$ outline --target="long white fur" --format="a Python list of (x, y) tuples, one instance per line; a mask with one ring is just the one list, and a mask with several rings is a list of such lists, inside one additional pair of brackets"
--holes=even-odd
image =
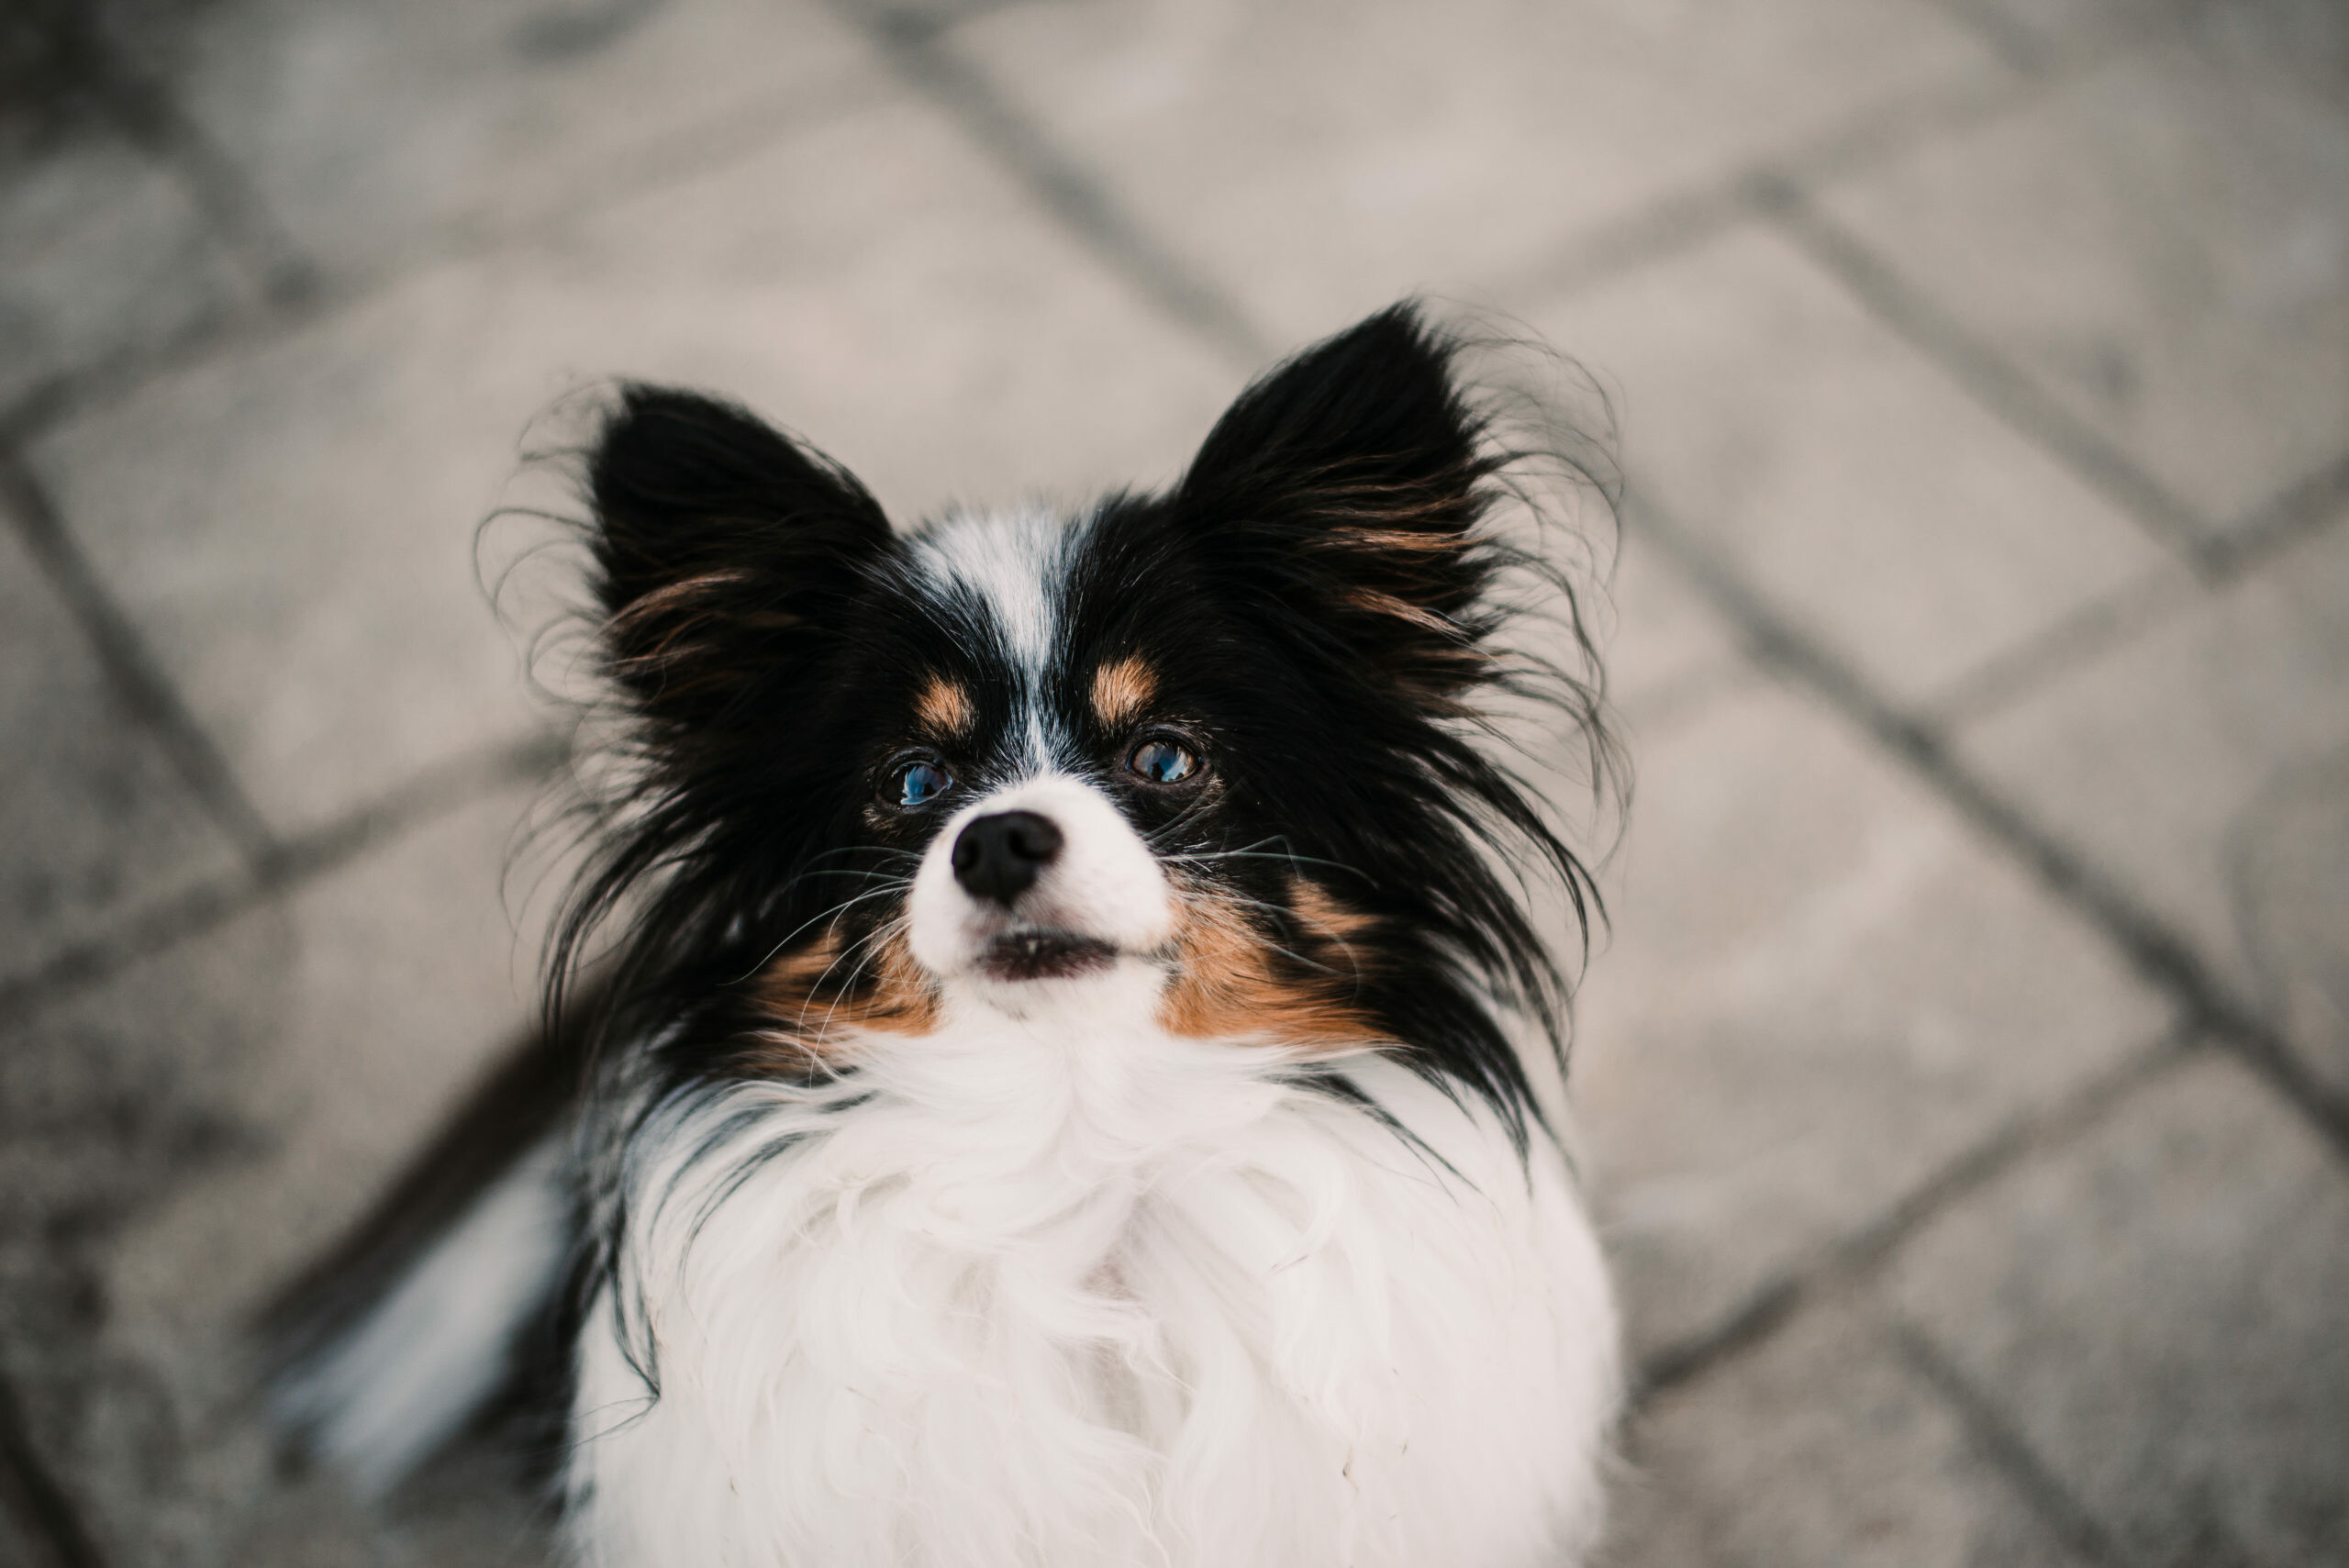
[[(699, 1568), (722, 1563), (839, 1568), (1066, 1568), (1561, 1564), (1596, 1537), (1601, 1451), (1617, 1397), (1616, 1320), (1597, 1244), (1561, 1158), (1539, 1140), (1523, 1165), (1497, 1121), (1365, 1049), (1351, 1075), (1407, 1131), (1288, 1080), (1296, 1062), (1271, 1042), (1177, 1039), (1152, 1021), (1162, 970), (1138, 954), (1097, 975), (1021, 984), (1017, 1006), (952, 968), (970, 917), (952, 879), (916, 880), (914, 946), (944, 970), (944, 1023), (918, 1040), (879, 1033), (845, 1042), (858, 1071), (828, 1084), (736, 1086), (664, 1106), (638, 1141), (626, 1179), (629, 1221), (618, 1284), (592, 1308), (581, 1357), (570, 1486), (574, 1551), (597, 1568)], [(1125, 882), (1161, 876), (1123, 818), (1079, 808), (1085, 784), (1035, 780), (996, 796), (1084, 824), (1063, 852), (1071, 886), (1106, 876), (1129, 911), (1164, 897)]]
[(561, 1182), (562, 1151), (551, 1140), (519, 1160), (402, 1278), (368, 1316), (276, 1392), (277, 1414), (289, 1424), (309, 1429), (317, 1453), (340, 1468), (363, 1495), (381, 1495), (456, 1433), (506, 1376), (514, 1331), (545, 1298), (567, 1260), (566, 1195)]
[(918, 556), (937, 582), (974, 592), (991, 607), (1007, 651), (1031, 681), (1041, 675), (1051, 656), (1057, 628), (1052, 585), (1062, 574), (1061, 564), (1082, 526), (1068, 515), (1040, 506), (1019, 511), (960, 512), (945, 517), (913, 541)]
[[(832, 1082), (709, 1086), (654, 1109), (624, 1155), (620, 1266), (584, 1325), (566, 1485), (572, 1556), (593, 1568), (1564, 1568), (1598, 1537), (1603, 1451), (1620, 1396), (1615, 1311), (1596, 1240), (1564, 1159), (1539, 1131), (1525, 1161), (1489, 1110), (1439, 1091), (1365, 1045), (1348, 1075), (1395, 1123), (1294, 1082), (1295, 1060), (1271, 1041), (1177, 1039), (1154, 1023), (1172, 907), (1163, 871), (1105, 795), (1052, 769), (1054, 744), (1032, 692), (1053, 636), (1051, 593), (1066, 525), (1042, 516), (960, 519), (930, 536), (931, 569), (978, 591), (1029, 675), (1028, 778), (958, 814), (935, 839), (908, 903), (910, 945), (943, 994), (941, 1027), (919, 1038), (876, 1033), (840, 1042), (857, 1070)], [(394, 1480), (460, 1423), (502, 1371), (507, 1335), (562, 1260), (551, 1148), (509, 1176), (294, 1394), (336, 1456), (365, 1484)], [(1010, 807), (1044, 811), (1063, 828), (1064, 851), (1014, 916), (974, 905), (943, 862), (964, 817)], [(979, 944), (1012, 917), (1098, 935), (1123, 954), (1107, 971), (1066, 980), (990, 982), (973, 966)]]
[[(1597, 1531), (1600, 1444), (1616, 1399), (1613, 1311), (1595, 1240), (1555, 1153), (1542, 1145), (1522, 1171), (1501, 1129), (1382, 1060), (1363, 1061), (1358, 1080), (1430, 1147), (1418, 1151), (1361, 1111), (1275, 1081), (1276, 1053), (1063, 1018), (958, 1027), (924, 1041), (881, 1043), (855, 1081), (815, 1091), (750, 1087), (675, 1112), (644, 1151), (622, 1289), (595, 1306), (583, 1358), (572, 1488), (579, 1557), (602, 1568), (699, 1568), (707, 1564), (941, 1565), (1554, 1564), (1570, 1561)], [(698, 1163), (687, 1158), (728, 1118), (750, 1111)], [(658, 1381), (658, 1400), (622, 1351), (631, 1344)], [(757, 1158), (787, 1133), (805, 1140), (779, 1157)], [(844, 1116), (826, 1103), (871, 1094)]]

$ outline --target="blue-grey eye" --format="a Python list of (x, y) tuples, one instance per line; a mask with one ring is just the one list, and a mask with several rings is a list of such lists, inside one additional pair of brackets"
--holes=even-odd
[(903, 765), (896, 775), (898, 806), (907, 807), (926, 805), (952, 786), (953, 781), (941, 766), (932, 762), (916, 761)]
[(1142, 779), (1154, 784), (1173, 784), (1186, 782), (1196, 774), (1201, 765), (1196, 754), (1181, 743), (1170, 738), (1160, 736), (1144, 741), (1134, 749), (1128, 761), (1128, 769)]

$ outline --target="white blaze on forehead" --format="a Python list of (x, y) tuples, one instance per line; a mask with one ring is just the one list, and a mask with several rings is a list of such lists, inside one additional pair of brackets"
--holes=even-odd
[(942, 584), (959, 584), (977, 595), (993, 611), (1013, 658), (1033, 681), (1047, 668), (1057, 632), (1057, 582), (1062, 573), (1072, 524), (1069, 518), (1041, 509), (1009, 513), (967, 513), (952, 516), (920, 538), (930, 573)]

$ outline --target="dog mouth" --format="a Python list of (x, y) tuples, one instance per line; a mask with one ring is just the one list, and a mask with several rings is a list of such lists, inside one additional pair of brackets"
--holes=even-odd
[(986, 940), (978, 951), (974, 967), (984, 975), (998, 981), (1019, 981), (1072, 977), (1109, 968), (1117, 959), (1118, 949), (1100, 939), (1054, 928), (1028, 928), (1004, 932)]

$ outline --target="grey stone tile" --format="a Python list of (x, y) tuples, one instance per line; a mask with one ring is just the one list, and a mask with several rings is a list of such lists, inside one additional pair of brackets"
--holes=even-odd
[(1596, 958), (1579, 1003), (1573, 1086), (1595, 1153), (1600, 1213), (1627, 1296), (1630, 1340), (1642, 1356), (1703, 1333), (1776, 1280), (1884, 1215), (1963, 1151), (2144, 1048), (2164, 1029), (2167, 1008), (2121, 969), (2099, 939), (2049, 902), (2022, 872), (1982, 845), (1932, 795), (1817, 709), (1777, 688), (1754, 683), (1644, 747), (1628, 842), (1615, 867), (1614, 941)]
[(2349, 433), (2349, 105), (2328, 101), (2286, 72), (2254, 60), (2177, 44), (2121, 60), (2009, 116), (1919, 149), (1829, 192), (1827, 208), (2076, 417), (2090, 423), (2221, 531), (2343, 453)]
[(1634, 506), (1646, 497), (1705, 540), (1895, 699), (1920, 701), (2162, 562), (2162, 551), (2076, 477), (1997, 421), (1782, 239), (1747, 228), (1610, 286), (1532, 306), (1528, 318), (1552, 340), (1616, 384)]
[(958, 28), (952, 38), (1176, 252), (1193, 258), (1278, 339), (1315, 336), (1410, 290), (1469, 293), (1539, 265), (1596, 225), (1863, 117), (1998, 71), (1969, 32), (1918, 0), (1816, 0), (1763, 8), (1585, 3), (1527, 6), (1494, 0), (1428, 7), (1402, 0), (1265, 6), (1237, 1), (1128, 0), (1079, 6), (1043, 3), (1005, 8)]
[(2349, 527), (2337, 523), (2326, 533), (2303, 540), (2205, 603), (1959, 733), (1960, 751), (2051, 831), (2084, 851), (2106, 875), (2190, 939), (2227, 982), (2285, 1027), (2321, 1072), (2349, 1089), (2349, 1028), (2343, 1023), (2349, 962), (2349, 879), (2327, 875), (2349, 849)]
[(1750, 1355), (1659, 1401), (1638, 1418), (1628, 1438), (1631, 1473), (1617, 1488), (1617, 1523), (1604, 1561), (1608, 1568), (1804, 1568), (1831, 1562), (1843, 1568), (2050, 1568), (2078, 1562), (2010, 1480), (1989, 1462), (1953, 1412), (1903, 1361), (1890, 1330), (1869, 1303), (1807, 1315)]
[(2162, 33), (2177, 33), (2205, 48), (2243, 55), (2297, 71), (2321, 90), (2349, 91), (2349, 18), (2333, 0), (1960, 0), (1960, 4), (2010, 50), (2040, 64), (2064, 64)]
[(2205, 46), (2241, 54), (2299, 73), (2310, 84), (2344, 105), (2349, 105), (2349, 13), (2332, 0), (2186, 0), (2190, 34)]
[(2349, 1558), (2349, 1336), (2342, 1334), (2342, 1302), (2349, 1292), (2349, 1172), (2299, 1118), (2230, 1060), (2201, 1058), (2147, 1088), (2072, 1150), (2019, 1170), (1920, 1239), (1899, 1273), (1898, 1297), (1969, 1382), (2006, 1412), (2021, 1440), (2118, 1538), (2132, 1561), (2153, 1563), (2311, 1563)]
[(100, 1343), (114, 1302), (106, 1284), (107, 1253), (117, 1235), (179, 1181), (250, 1151), (254, 1138), (225, 1090), (262, 1032), (289, 943), (283, 923), (252, 918), (212, 940), (134, 967), (107, 990), (12, 1024), (0, 1042), (0, 1349), (38, 1452), (109, 1562), (135, 1564), (161, 1560), (209, 1532), (186, 1494), (180, 1431), (158, 1370)]
[[(1013, 503), (1038, 487), (1075, 494), (1106, 483), (1170, 477), (1236, 380), (1035, 215), (1013, 188), (930, 112), (899, 100), (818, 127), (754, 159), (595, 215), (531, 244), (429, 271), (294, 335), (206, 363), (47, 439), (33, 455), (106, 578), (148, 631), (266, 813), (282, 824), (314, 821), (380, 791), (407, 770), (540, 721), (522, 694), (514, 641), (493, 622), (475, 582), (475, 527), (500, 498), (565, 506), (544, 488), (506, 489), (525, 425), (587, 377), (619, 374), (706, 384), (810, 435), (864, 474), (900, 517), (959, 496)], [(490, 568), (528, 529), (515, 522), (492, 528), (482, 549)]]
[(292, 946), (265, 1008), (255, 1013), (261, 1035), (221, 1089), (265, 1146), (258, 1158), (226, 1166), (201, 1184), (184, 1184), (119, 1246), (110, 1267), (119, 1332), (133, 1338), (153, 1329), (228, 1322), (333, 1237), (395, 1166), (424, 1139), (455, 1094), (525, 1019), (535, 995), (538, 940), (551, 887), (532, 860), (507, 875), (529, 793), (498, 793), (297, 894), (284, 912)]
[(2074, 59), (2173, 24), (2186, 0), (1957, 0), (1956, 8), (2010, 52), (2037, 63)]
[(591, 195), (639, 161), (729, 127), (778, 123), (872, 95), (880, 78), (862, 38), (816, 0), (722, 0), (669, 5), (661, 0), (448, 0), (387, 5), (367, 0), (232, 0), (211, 7), (186, 39), (175, 85), (191, 114), (239, 166), (299, 246), (331, 272), (372, 273), (459, 235), (504, 232), (519, 221)]
[[(510, 793), (484, 801), (204, 938), (131, 969), (104, 992), (51, 1007), (17, 1029), (0, 1055), (9, 1127), (0, 1189), (10, 1200), (0, 1239), (19, 1260), (7, 1340), (47, 1451), (119, 1563), (355, 1560), (322, 1544), (372, 1533), (324, 1482), (299, 1486), (278, 1475), (250, 1406), (245, 1323), (261, 1300), (347, 1223), (525, 1016), (542, 907), (507, 891), (508, 849), (525, 798)], [(284, 1545), (248, 1555), (238, 1541)]]
[(0, 410), (57, 378), (156, 350), (251, 302), (250, 285), (174, 176), (117, 138), (86, 130), (42, 149), (0, 150)]
[(1609, 594), (1615, 622), (1604, 651), (1609, 698), (1637, 733), (1668, 721), (1705, 697), (1739, 679), (1744, 669), (1734, 634), (1709, 606), (1688, 586), (1646, 541), (1634, 533), (1625, 537)]
[(0, 980), (23, 975), (64, 945), (93, 938), (125, 909), (206, 878), (234, 874), (239, 865), (234, 847), (205, 811), (156, 740), (120, 705), (86, 639), (24, 547), (12, 519), (0, 508)]

